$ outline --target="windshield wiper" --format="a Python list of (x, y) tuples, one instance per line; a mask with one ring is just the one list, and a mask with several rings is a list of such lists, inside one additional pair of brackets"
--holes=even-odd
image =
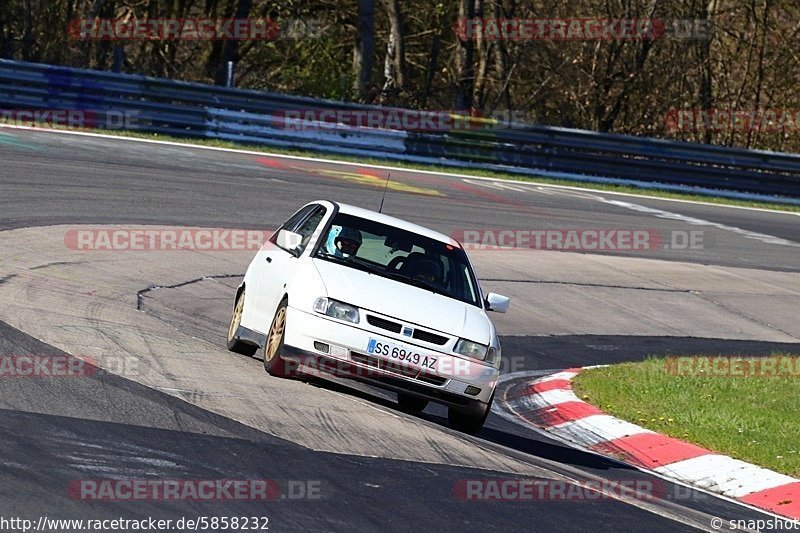
[(443, 295), (452, 297), (449, 293), (445, 292), (441, 289), (432, 284), (416, 278), (411, 277), (407, 275), (396, 272), (392, 272), (386, 271), (385, 274), (389, 277), (402, 282)]
[(316, 257), (321, 259), (330, 260), (333, 262), (361, 270), (371, 274), (375, 274), (382, 275), (383, 271), (377, 269), (357, 258), (346, 259), (327, 253), (319, 253)]
[(350, 261), (358, 264), (362, 266), (370, 272), (381, 275), (385, 273), (385, 269), (381, 269), (376, 267), (369, 263), (357, 257), (353, 257)]

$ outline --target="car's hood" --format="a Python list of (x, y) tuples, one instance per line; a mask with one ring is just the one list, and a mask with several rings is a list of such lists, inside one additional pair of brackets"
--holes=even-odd
[(319, 259), (312, 260), (321, 276), (329, 297), (352, 305), (396, 318), (403, 321), (489, 345), (492, 339), (493, 329), (488, 318), (483, 310), (475, 306), (420, 288), (356, 269)]

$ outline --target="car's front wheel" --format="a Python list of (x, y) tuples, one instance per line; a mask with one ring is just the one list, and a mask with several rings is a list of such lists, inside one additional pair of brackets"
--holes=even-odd
[(473, 435), (479, 432), (486, 420), (490, 411), (494, 396), (493, 394), (488, 403), (473, 401), (469, 405), (461, 407), (452, 406), (448, 408), (448, 420), (451, 428), (469, 434)]
[(284, 358), (284, 340), (286, 325), (286, 312), (288, 303), (285, 297), (280, 303), (275, 313), (264, 347), (264, 358), (263, 362), (265, 370), (272, 376), (281, 377), (292, 377), (295, 373), (292, 368), (291, 362)]
[(238, 353), (249, 356), (253, 356), (258, 349), (258, 346), (240, 341), (236, 336), (241, 323), (244, 306), (245, 292), (243, 289), (236, 299), (227, 337), (227, 346), (229, 350)]
[(417, 414), (421, 412), (425, 409), (429, 402), (428, 400), (402, 393), (398, 393), (398, 407), (403, 411), (412, 414)]

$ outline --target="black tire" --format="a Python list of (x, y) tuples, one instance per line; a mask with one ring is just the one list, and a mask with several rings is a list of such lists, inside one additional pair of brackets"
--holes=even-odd
[(452, 406), (448, 408), (448, 419), (450, 427), (458, 431), (472, 435), (476, 434), (481, 430), (490, 411), (494, 396), (493, 394), (488, 403), (484, 403), (477, 401), (471, 402), (468, 406), (460, 407), (454, 407)]
[(412, 414), (419, 414), (426, 408), (429, 402), (427, 399), (420, 398), (402, 393), (398, 393), (398, 397), (397, 400), (400, 410)]
[(279, 304), (268, 332), (266, 341), (263, 350), (263, 362), (266, 372), (273, 376), (284, 378), (294, 377), (296, 371), (291, 362), (284, 358), (284, 342), (286, 322), (286, 311), (288, 303), (285, 297)]
[(258, 351), (258, 346), (248, 343), (243, 342), (236, 338), (236, 333), (240, 325), (244, 303), (245, 291), (243, 290), (238, 296), (235, 303), (227, 337), (227, 348), (231, 351), (248, 356), (252, 356)]

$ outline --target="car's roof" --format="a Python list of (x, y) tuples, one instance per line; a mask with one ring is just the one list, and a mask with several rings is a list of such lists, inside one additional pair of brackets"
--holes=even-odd
[(449, 236), (430, 229), (398, 218), (348, 204), (335, 202), (339, 207), (339, 212), (367, 219), (421, 235), (460, 248), (458, 242)]

